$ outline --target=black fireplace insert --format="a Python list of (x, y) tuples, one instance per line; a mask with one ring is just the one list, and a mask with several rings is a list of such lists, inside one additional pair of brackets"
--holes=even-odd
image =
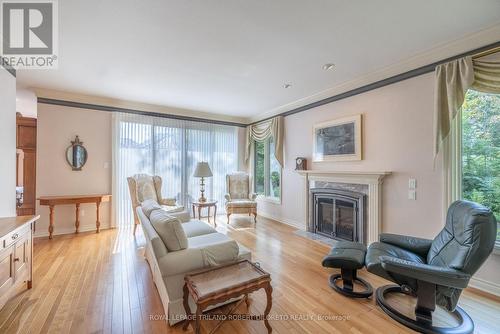
[(334, 239), (360, 242), (364, 242), (363, 234), (364, 224), (364, 213), (365, 195), (361, 193), (351, 191), (323, 188), (310, 190), (311, 195), (312, 221), (311, 232)]

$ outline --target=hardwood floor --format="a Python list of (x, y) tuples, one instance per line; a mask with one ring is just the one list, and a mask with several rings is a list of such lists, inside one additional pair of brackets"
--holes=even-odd
[[(105, 230), (98, 234), (84, 233), (77, 235), (55, 236), (53, 240), (41, 239), (35, 241), (34, 280), (32, 289), (19, 291), (0, 312), (0, 333), (192, 333), (192, 328), (184, 332), (179, 325), (171, 328), (166, 325), (160, 299), (151, 278), (149, 268), (143, 257), (144, 239), (140, 227), (134, 239), (131, 229)], [(328, 246), (294, 235), (293, 228), (262, 218), (258, 219), (257, 228), (238, 219), (227, 228), (224, 217), (220, 217), (218, 230), (229, 235), (253, 251), (253, 261), (258, 261), (264, 269), (271, 273), (273, 289), (273, 303), (271, 324), (274, 333), (290, 334), (301, 333), (410, 333), (411, 331), (392, 320), (377, 307), (373, 299), (365, 300), (348, 299), (332, 291), (327, 284), (327, 278), (333, 270), (323, 269), (319, 263), (328, 250)], [(461, 305), (474, 319), (477, 333), (498, 333), (498, 319), (500, 315), (500, 301), (466, 290), (461, 299)], [(223, 324), (217, 333), (266, 333), (263, 321), (234, 321)], [(250, 312), (261, 314), (265, 307), (265, 298), (263, 290), (251, 295)], [(362, 270), (360, 276), (371, 282), (375, 288), (388, 282)], [(411, 302), (404, 298), (395, 298), (396, 302), (404, 307), (411, 308)], [(204, 321), (202, 325), (204, 333), (208, 333), (215, 323)], [(247, 311), (244, 302), (237, 311), (243, 313)]]

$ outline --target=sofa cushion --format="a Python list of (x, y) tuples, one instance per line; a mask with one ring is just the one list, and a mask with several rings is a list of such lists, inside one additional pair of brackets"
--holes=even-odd
[(190, 238), (198, 236), (217, 232), (214, 228), (207, 224), (199, 220), (190, 220), (190, 221), (182, 224), (182, 228), (183, 228), (187, 237)]
[(185, 212), (184, 206), (174, 205), (162, 205), (162, 208), (169, 213), (172, 213)]
[(188, 240), (183, 228), (181, 222), (178, 218), (168, 215), (168, 213), (163, 210), (155, 210), (150, 213), (149, 219), (152, 225), (162, 240), (169, 251), (176, 251), (188, 248)]
[(226, 235), (221, 233), (211, 233), (209, 234), (201, 235), (193, 237), (188, 238), (188, 247), (191, 248), (200, 248), (216, 243), (221, 243), (225, 242), (229, 240), (233, 240)]
[(191, 217), (188, 211), (184, 210), (180, 211), (175, 211), (173, 212), (169, 210), (165, 211), (170, 215), (177, 218), (183, 223), (189, 222), (191, 219)]
[(234, 200), (230, 202), (227, 202), (226, 205), (227, 208), (252, 208), (257, 207), (257, 202), (255, 201), (248, 200), (244, 200), (238, 199), (240, 200)]
[(239, 254), (239, 246), (237, 242), (222, 233), (212, 233), (193, 237), (188, 239), (189, 248), (200, 249), (202, 255), (204, 266), (215, 266), (230, 262), (237, 261)]
[(151, 214), (154, 210), (161, 210), (163, 207), (154, 200), (150, 199), (149, 200), (145, 200), (145, 201), (141, 203), (141, 207), (143, 211), (144, 214), (149, 218)]

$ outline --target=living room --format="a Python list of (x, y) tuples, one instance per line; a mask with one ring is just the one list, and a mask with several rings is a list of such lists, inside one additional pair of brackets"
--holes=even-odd
[(221, 2), (120, 2), (88, 1), (80, 3), (46, 0), (31, 8), (30, 2), (2, 1), (1, 118), (0, 213), (0, 332), (57, 333), (81, 332), (200, 333), (413, 333), (495, 333), (500, 312), (500, 232), (497, 225), (500, 213), (500, 5), (494, 1), (377, 2), (363, 1), (357, 3), (280, 1), (271, 3)]

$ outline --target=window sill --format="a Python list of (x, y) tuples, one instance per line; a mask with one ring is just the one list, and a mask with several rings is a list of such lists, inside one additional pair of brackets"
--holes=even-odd
[(270, 197), (262, 195), (258, 195), (257, 197), (257, 201), (261, 201), (270, 203), (275, 204), (281, 204), (281, 198)]

